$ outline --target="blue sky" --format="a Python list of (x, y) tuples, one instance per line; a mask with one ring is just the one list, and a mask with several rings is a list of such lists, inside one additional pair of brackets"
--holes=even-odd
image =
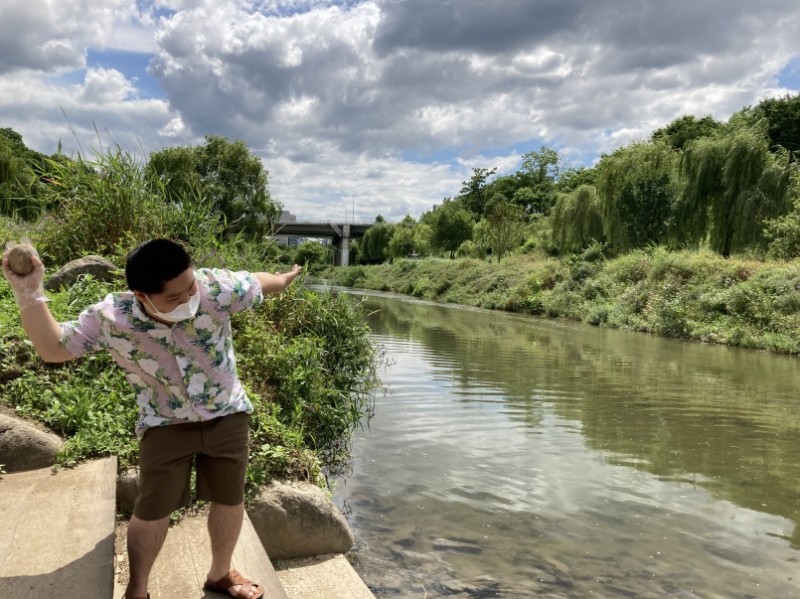
[(600, 154), (648, 136), (653, 130), (685, 114), (725, 119), (744, 106), (800, 90), (800, 14), (794, 0), (704, 0), (603, 0), (457, 0), (58, 0), (28, 0), (4, 7), (0, 28), (0, 124), (19, 131), (28, 145), (51, 154), (61, 139), (67, 152), (115, 143), (139, 155), (169, 146), (201, 143), (208, 133), (244, 140), (269, 171), (271, 194), (302, 219), (337, 219), (356, 202), (356, 219), (417, 217), (444, 197), (456, 195), (473, 167), (498, 167), (499, 173), (516, 171), (522, 154), (547, 146), (558, 150), (566, 165), (592, 164)]
[(778, 73), (778, 86), (791, 90), (796, 91), (800, 90), (800, 55), (797, 55), (790, 60), (782, 70)]
[[(123, 50), (109, 49), (89, 49), (86, 55), (86, 65), (88, 69), (104, 68), (117, 70), (124, 74), (127, 79), (131, 81), (136, 90), (135, 95), (140, 98), (151, 98), (167, 100), (167, 96), (156, 77), (149, 70), (149, 64), (153, 57), (153, 53), (143, 52), (131, 52)], [(79, 76), (85, 74), (78, 71), (73, 74)]]

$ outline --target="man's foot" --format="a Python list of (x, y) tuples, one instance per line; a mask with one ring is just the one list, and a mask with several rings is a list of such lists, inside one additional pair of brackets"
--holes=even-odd
[(130, 594), (127, 590), (123, 596), (123, 599), (150, 599), (150, 594), (148, 593), (145, 595), (136, 595)]
[(207, 580), (204, 586), (205, 590), (219, 593), (231, 596), (238, 599), (258, 599), (262, 597), (264, 592), (260, 585), (247, 579), (235, 570), (231, 570), (227, 575), (216, 581)]

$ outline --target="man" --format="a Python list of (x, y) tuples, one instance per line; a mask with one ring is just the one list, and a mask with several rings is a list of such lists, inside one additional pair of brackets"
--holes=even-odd
[(244, 484), (249, 442), (248, 415), (253, 409), (237, 374), (230, 322), (231, 314), (260, 306), (264, 294), (283, 291), (299, 274), (299, 265), (282, 274), (236, 272), (220, 269), (194, 269), (190, 257), (182, 246), (163, 238), (141, 244), (127, 256), (125, 271), (129, 292), (111, 294), (82, 312), (76, 321), (58, 324), (49, 311), (43, 289), (44, 267), (38, 256), (33, 257), (34, 271), (25, 277), (15, 274), (8, 266), (9, 249), (3, 254), (2, 267), (16, 297), (25, 331), (42, 359), (47, 362), (66, 362), (89, 352), (108, 351), (125, 373), (135, 391), (139, 412), (136, 433), (140, 441), (140, 487), (127, 535), (130, 576), (124, 599), (149, 599), (147, 588), (150, 570), (165, 540), (171, 513), (188, 502), (191, 467), (196, 462), (197, 497), (210, 502), (208, 525), (213, 560), (204, 588), (243, 599), (262, 598), (263, 589), (231, 568), (231, 558), (243, 521)]

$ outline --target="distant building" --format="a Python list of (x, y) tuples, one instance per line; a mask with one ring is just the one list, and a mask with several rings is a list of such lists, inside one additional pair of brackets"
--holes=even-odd
[[(283, 235), (280, 234), (272, 236), (278, 245), (289, 247), (295, 247), (304, 241), (303, 237), (291, 235)], [(283, 210), (280, 215), (278, 222), (279, 226), (282, 223), (293, 223), (297, 222), (297, 217), (287, 210)]]
[(283, 210), (279, 218), (279, 223), (293, 223), (297, 221), (296, 216), (292, 214), (288, 210)]

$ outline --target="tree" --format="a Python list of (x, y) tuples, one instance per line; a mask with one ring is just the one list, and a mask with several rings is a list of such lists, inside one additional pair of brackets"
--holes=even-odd
[(146, 166), (146, 173), (158, 179), (162, 182), (167, 197), (171, 202), (180, 203), (183, 198), (197, 190), (202, 190), (203, 184), (201, 173), (200, 157), (197, 147), (187, 146), (177, 146), (163, 149), (152, 153)]
[(619, 149), (612, 154), (603, 156), (597, 167), (597, 192), (605, 236), (615, 251), (624, 252), (640, 247), (661, 242), (668, 230), (672, 218), (676, 192), (674, 172), (678, 154), (667, 143), (638, 143)]
[(456, 201), (445, 200), (439, 208), (432, 213), (431, 220), (432, 237), (431, 242), (433, 247), (440, 250), (449, 252), (451, 260), (455, 257), (455, 252), (462, 243), (470, 238), (472, 233), (473, 216)]
[(570, 192), (575, 190), (584, 185), (596, 186), (597, 170), (593, 168), (577, 167), (579, 168), (568, 168), (561, 171), (556, 186), (556, 192)]
[(360, 260), (365, 263), (382, 263), (389, 257), (388, 250), (389, 242), (392, 236), (392, 225), (382, 222), (378, 222), (367, 230), (362, 239), (360, 246)]
[(800, 157), (800, 94), (788, 94), (779, 98), (766, 98), (754, 107), (748, 107), (733, 115), (730, 120), (731, 124), (743, 123), (747, 126), (754, 127), (764, 118), (768, 123), (766, 133), (768, 137), (770, 150), (774, 152), (779, 148), (783, 148), (793, 153), (795, 158)]
[(413, 229), (414, 237), (414, 248), (419, 256), (426, 256), (430, 255), (432, 248), (433, 231), (431, 225), (420, 221)]
[(792, 210), (780, 217), (773, 219), (769, 219), (764, 222), (765, 228), (765, 235), (770, 241), (768, 248), (768, 255), (773, 258), (788, 260), (800, 256), (800, 172), (796, 171), (793, 178), (792, 190), (793, 202)]
[(499, 261), (506, 253), (520, 245), (523, 227), (523, 213), (520, 207), (498, 198), (492, 201), (487, 211), (486, 219), (489, 244), (493, 254)]
[(540, 199), (532, 187), (521, 187), (515, 191), (511, 198), (511, 202), (518, 206), (527, 212), (533, 212), (540, 213), (544, 211), (544, 206), (540, 201)]
[(271, 199), (267, 188), (268, 174), (259, 158), (252, 156), (243, 141), (231, 142), (220, 136), (208, 135), (203, 146), (168, 148), (151, 154), (146, 169), (148, 175), (158, 178), (164, 185), (172, 202), (180, 202), (184, 195), (198, 188), (203, 196), (210, 200), (226, 224), (226, 233), (231, 234), (243, 232), (258, 238), (268, 233), (277, 221), (281, 210), (280, 205)]
[(532, 192), (532, 197), (527, 207), (528, 211), (547, 214), (555, 202), (556, 196), (555, 186), (559, 176), (560, 169), (558, 152), (543, 145), (539, 150), (526, 153), (522, 157), (522, 171), (528, 182), (527, 186)]
[(295, 261), (298, 264), (307, 266), (310, 269), (314, 267), (330, 265), (332, 262), (332, 249), (316, 241), (306, 241), (297, 246)]
[(536, 181), (543, 181), (548, 180), (554, 182), (558, 179), (560, 170), (558, 153), (553, 149), (543, 146), (537, 151), (532, 151), (527, 153), (522, 156), (522, 170), (527, 173), (533, 175)]
[(684, 150), (689, 143), (699, 138), (711, 136), (721, 128), (722, 124), (709, 115), (699, 119), (691, 115), (685, 115), (675, 120), (668, 125), (653, 132), (651, 137), (652, 141), (662, 141), (677, 150)]
[(352, 265), (358, 264), (361, 260), (361, 244), (358, 239), (353, 239), (350, 244), (349, 253), (349, 264)]
[(390, 240), (388, 244), (387, 251), (389, 256), (394, 259), (407, 257), (414, 252), (414, 232), (412, 227), (406, 226), (402, 224), (395, 226)]
[[(491, 252), (491, 243), (487, 220), (483, 219), (473, 225), (472, 235), (472, 239), (465, 242), (459, 247), (469, 251), (469, 256), (483, 259)], [(465, 246), (470, 241), (472, 245), (467, 248)]]
[(490, 169), (484, 168), (472, 168), (473, 174), (470, 180), (462, 182), (462, 186), (458, 200), (463, 204), (466, 209), (470, 211), (477, 221), (484, 214), (488, 197), (485, 191), (488, 179), (496, 173), (498, 168), (494, 167)]
[(551, 214), (553, 241), (561, 252), (579, 252), (595, 241), (600, 242), (604, 241), (603, 224), (595, 187), (588, 185), (583, 185), (569, 194), (561, 194)]
[(777, 218), (787, 212), (791, 204), (791, 177), (793, 170), (791, 155), (786, 149), (770, 153), (766, 119), (762, 119), (755, 127), (737, 127), (723, 135), (719, 135), (690, 144), (680, 160), (680, 173), (684, 183), (675, 211), (675, 237), (679, 242), (698, 245), (707, 238), (711, 248), (727, 257), (732, 253), (750, 248), (765, 248), (767, 241), (763, 228), (764, 221)]

